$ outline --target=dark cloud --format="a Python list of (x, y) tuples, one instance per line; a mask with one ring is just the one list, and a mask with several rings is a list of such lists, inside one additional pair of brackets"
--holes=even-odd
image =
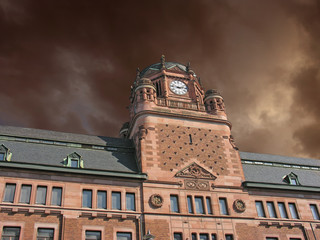
[(320, 17), (319, 4), (316, 0), (304, 1), (258, 1), (254, 0), (236, 1), (232, 0), (174, 1), (43, 1), (25, 0), (17, 2), (6, 0), (0, 0), (0, 111), (0, 123), (11, 125), (112, 136), (116, 136), (123, 122), (128, 120), (127, 110), (130, 87), (135, 77), (135, 68), (142, 68), (159, 61), (161, 54), (165, 54), (167, 60), (185, 63), (191, 61), (192, 67), (201, 78), (206, 88), (218, 88), (225, 98), (229, 118), (233, 124), (233, 131), (241, 150), (313, 157), (319, 157), (317, 150), (320, 132), (316, 124), (319, 114), (319, 63)]

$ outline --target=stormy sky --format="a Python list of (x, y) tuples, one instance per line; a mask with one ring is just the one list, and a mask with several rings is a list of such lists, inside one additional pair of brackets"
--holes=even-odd
[(201, 79), (206, 89), (217, 88), (224, 97), (229, 119), (233, 124), (233, 134), (240, 150), (247, 151), (306, 157), (320, 158), (320, 57), (320, 2), (316, 0), (205, 0), (119, 1), (57, 0), (53, 1), (29, 0), (0, 0), (0, 124), (109, 136), (117, 136), (122, 123), (128, 120), (127, 106), (130, 87), (135, 78), (137, 66), (142, 69), (158, 61), (163, 53), (167, 60), (183, 63), (191, 62), (191, 67)]

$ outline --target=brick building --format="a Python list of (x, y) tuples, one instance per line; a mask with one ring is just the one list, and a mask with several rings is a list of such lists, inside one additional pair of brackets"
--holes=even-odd
[(2, 239), (51, 240), (89, 239), (126, 240), (148, 239), (148, 230), (158, 240), (225, 240), (255, 240), (259, 239), (274, 240), (320, 239), (319, 195), (320, 185), (320, 162), (316, 160), (243, 152), (239, 152), (230, 133), (231, 125), (227, 118), (222, 96), (215, 90), (204, 92), (200, 80), (189, 67), (178, 63), (166, 62), (162, 57), (161, 62), (152, 65), (137, 73), (130, 95), (130, 121), (124, 125), (120, 131), (121, 138), (102, 137), (14, 127), (0, 126), (0, 233)]

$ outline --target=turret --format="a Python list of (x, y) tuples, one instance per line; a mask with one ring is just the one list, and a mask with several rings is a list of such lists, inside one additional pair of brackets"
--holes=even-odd
[(225, 110), (224, 101), (222, 97), (218, 91), (214, 89), (213, 89), (206, 91), (204, 99), (205, 108), (207, 112), (207, 113), (211, 114), (218, 115), (226, 116)]

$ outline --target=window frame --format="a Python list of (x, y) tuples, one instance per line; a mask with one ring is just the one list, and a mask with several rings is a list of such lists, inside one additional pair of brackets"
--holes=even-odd
[[(125, 193), (126, 203), (126, 210), (131, 211), (136, 211), (136, 194), (133, 192), (127, 192)], [(133, 209), (128, 209), (128, 196), (133, 196)]]
[[(108, 209), (108, 192), (105, 190), (97, 190), (96, 204), (96, 208), (99, 209)], [(105, 208), (101, 207), (99, 207), (99, 193), (105, 193), (105, 203), (104, 201)]]
[[(112, 191), (111, 194), (111, 209), (114, 210), (122, 210), (122, 193), (119, 191)], [(116, 207), (115, 209), (114, 204), (114, 196), (118, 196), (119, 194), (119, 202), (117, 198), (117, 202), (115, 203), (119, 204), (120, 207), (118, 208)]]
[[(222, 215), (227, 216), (225, 215), (230, 215), (229, 212), (228, 204), (227, 199), (228, 198), (223, 197), (219, 197), (219, 203), (220, 215)], [(222, 202), (223, 204), (223, 205), (221, 204)], [(225, 212), (223, 211), (224, 209), (225, 211)]]
[[(234, 240), (234, 235), (232, 234), (227, 234), (229, 233), (225, 234), (225, 239), (228, 240)], [(227, 238), (232, 237), (229, 239)]]
[[(288, 205), (289, 211), (292, 219), (300, 219), (300, 217), (298, 211), (298, 210), (295, 203), (291, 202), (289, 202)], [(293, 206), (293, 210), (293, 211), (296, 216), (297, 217), (294, 217), (291, 210), (292, 210), (292, 208), (289, 206)]]
[(194, 214), (193, 198), (191, 195), (190, 195), (187, 196), (187, 201), (188, 213), (190, 214)]
[(14, 225), (5, 223), (0, 227), (2, 227), (1, 232), (1, 240), (4, 237), (12, 237), (10, 236), (4, 236), (4, 229), (7, 228), (15, 228), (19, 229), (19, 233), (18, 240), (22, 239), (22, 226), (20, 224), (16, 224)]
[[(287, 211), (285, 202), (278, 202), (277, 205), (278, 205), (278, 209), (280, 214), (280, 218), (287, 219), (289, 219), (288, 211)], [(284, 217), (281, 210), (280, 205), (283, 206), (284, 213), (286, 214), (286, 217)]]
[(59, 236), (59, 228), (58, 223), (43, 223), (38, 222), (34, 223), (34, 230), (33, 234), (34, 238), (32, 239), (37, 240), (38, 227), (39, 228), (55, 229), (54, 230), (54, 238), (52, 239), (57, 240), (58, 240)]
[[(50, 197), (51, 195), (50, 201), (50, 205), (53, 206), (63, 206), (63, 190), (64, 188), (60, 186), (53, 186), (52, 185), (51, 190)], [(60, 194), (61, 192), (60, 199), (60, 205), (58, 204), (53, 204), (53, 195), (54, 189), (59, 189), (61, 190)]]
[[(180, 197), (176, 194), (171, 194), (170, 197), (170, 209), (171, 213), (180, 213), (179, 198)], [(175, 204), (176, 202), (176, 206), (175, 207), (173, 203), (172, 205), (173, 200)]]
[(180, 235), (181, 238), (179, 239), (183, 240), (183, 233), (181, 232), (174, 232), (173, 235), (173, 240), (175, 240), (175, 235), (177, 235), (175, 234)]
[[(15, 183), (6, 183), (5, 186), (3, 196), (2, 202), (9, 203), (14, 203), (16, 198), (16, 196), (17, 184)], [(12, 198), (12, 201), (5, 201), (6, 196), (6, 192), (8, 184), (9, 185), (15, 186), (14, 187)]]
[[(19, 201), (20, 204), (30, 204), (31, 202), (32, 189), (32, 185), (30, 184), (22, 184), (20, 188)], [(30, 189), (29, 192), (28, 196), (26, 196), (27, 198), (28, 200), (24, 202), (23, 200), (22, 202), (22, 198), (25, 197), (23, 194), (24, 188), (25, 190), (24, 186), (25, 187)]]
[[(207, 213), (205, 211), (204, 200), (202, 196), (196, 196), (194, 197), (195, 207), (195, 213), (198, 214), (203, 214)], [(199, 200), (198, 203), (200, 203), (199, 207), (202, 208), (198, 210), (200, 210), (198, 213), (197, 205), (197, 200)]]
[[(314, 220), (320, 220), (319, 209), (317, 205), (318, 204), (309, 204), (310, 210)], [(315, 215), (314, 215), (311, 207), (314, 207), (316, 215), (317, 215), (317, 218), (315, 218)]]
[(209, 196), (205, 197), (205, 199), (207, 214), (208, 214), (212, 215), (213, 213), (212, 208), (212, 204), (211, 197), (207, 197)]
[[(261, 218), (266, 218), (266, 215), (264, 207), (263, 201), (257, 200), (259, 201), (255, 201), (256, 211), (257, 212), (257, 216)], [(260, 212), (261, 211), (263, 212)]]
[[(93, 193), (92, 189), (88, 189), (84, 188), (83, 190), (82, 188), (82, 208), (87, 208), (92, 209), (93, 205)], [(87, 204), (90, 204), (88, 205), (90, 206), (86, 205), (87, 206), (84, 205), (85, 203), (84, 199), (85, 200), (84, 196), (85, 198), (85, 192), (88, 193), (89, 193), (90, 200), (88, 200)], [(86, 196), (87, 198), (87, 195)]]
[[(37, 184), (36, 189), (35, 204), (42, 205), (47, 205), (48, 193), (48, 187), (43, 185), (38, 185)], [(43, 188), (47, 189), (45, 191), (45, 196), (44, 203), (40, 203), (37, 201), (38, 197), (38, 190), (39, 188)]]
[[(274, 203), (273, 201), (267, 201), (266, 204), (267, 204), (267, 208), (268, 214), (270, 218), (278, 218)], [(271, 206), (273, 213), (275, 217), (271, 216), (270, 211), (269, 205)]]
[(38, 227), (36, 230), (37, 234), (36, 235), (36, 240), (40, 240), (37, 238), (39, 238), (38, 233), (39, 235), (39, 229), (49, 229), (53, 230), (53, 234), (52, 238), (48, 239), (46, 238), (48, 237), (43, 237), (39, 239), (42, 240), (54, 240), (55, 238), (55, 229), (54, 228), (42, 227)]

